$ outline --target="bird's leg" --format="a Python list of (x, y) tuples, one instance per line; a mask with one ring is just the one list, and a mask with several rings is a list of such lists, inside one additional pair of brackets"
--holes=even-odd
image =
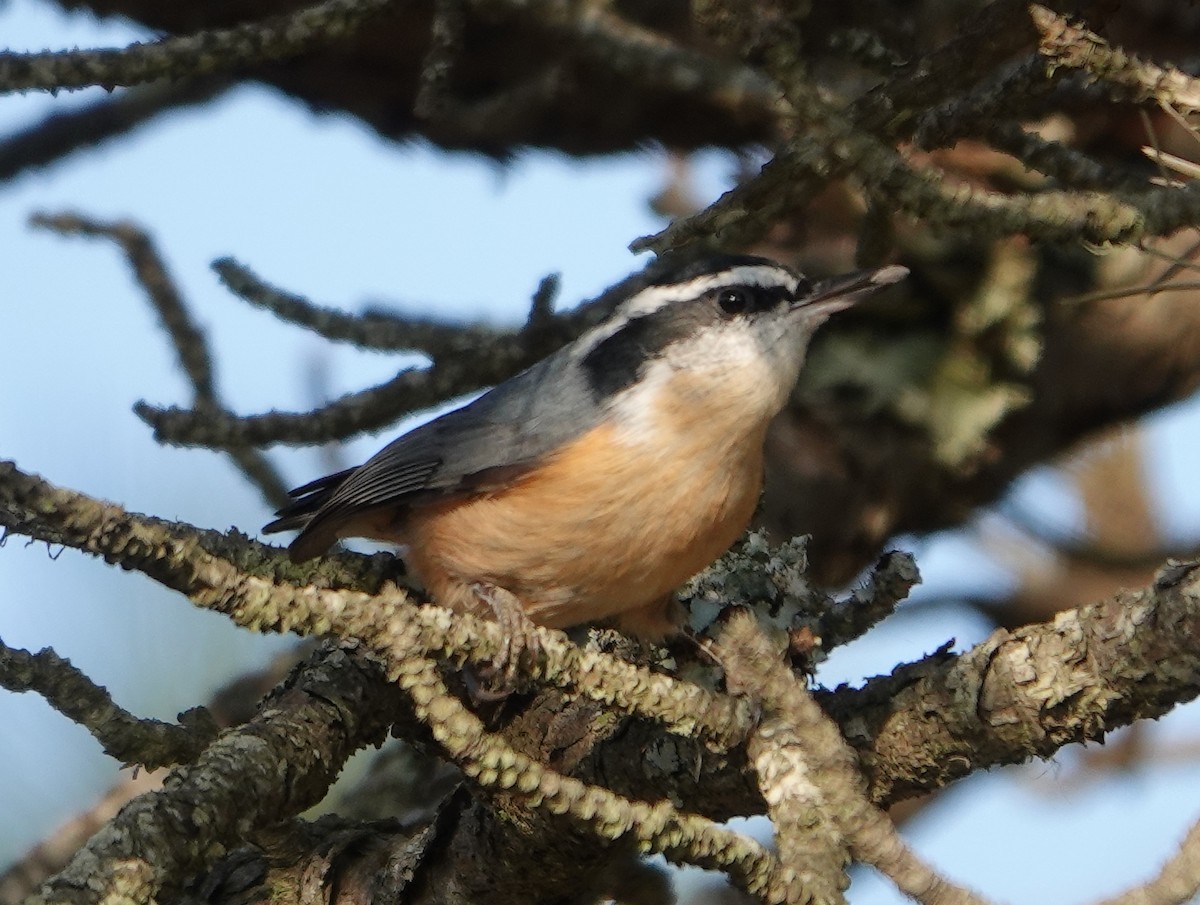
[(625, 611), (617, 616), (614, 621), (618, 630), (641, 641), (657, 642), (678, 634), (686, 622), (686, 612), (673, 592), (638, 609)]
[(518, 667), (523, 656), (538, 657), (541, 648), (535, 625), (526, 614), (520, 600), (506, 589), (485, 582), (476, 582), (471, 584), (471, 590), (478, 600), (488, 606), (500, 628), (502, 640), (500, 649), (487, 676), (482, 677), (495, 687), (489, 688), (476, 688), (473, 693), (485, 701), (491, 695), (493, 700), (505, 697), (515, 691)]

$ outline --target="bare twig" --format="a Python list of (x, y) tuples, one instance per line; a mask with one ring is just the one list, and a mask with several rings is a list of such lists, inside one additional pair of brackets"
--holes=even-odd
[(181, 724), (172, 724), (152, 719), (139, 719), (115, 704), (106, 689), (97, 685), (82, 672), (49, 648), (35, 654), (21, 649), (9, 647), (0, 640), (0, 685), (14, 692), (35, 691), (63, 715), (86, 728), (100, 743), (107, 754), (125, 765), (139, 764), (149, 769), (191, 761), (216, 737), (217, 727), (207, 712), (199, 708), (181, 715)]
[(246, 24), (111, 50), (88, 50), (33, 53), (0, 52), (0, 93), (32, 89), (67, 90), (97, 85), (107, 88), (135, 85), (162, 78), (178, 78), (226, 72), (241, 66), (287, 58), (353, 34), (365, 21), (387, 9), (395, 0), (326, 0), (326, 2), (259, 22)]
[(25, 171), (49, 165), (74, 152), (93, 147), (110, 138), (126, 134), (170, 110), (204, 104), (228, 88), (231, 82), (224, 78), (210, 78), (141, 87), (78, 109), (54, 113), (26, 128), (0, 140), (0, 181), (7, 181)]
[[(31, 223), (68, 235), (73, 234), (110, 239), (123, 250), (138, 282), (145, 291), (173, 345), (183, 371), (193, 389), (195, 409), (213, 418), (228, 415), (218, 396), (211, 357), (204, 332), (192, 319), (187, 307), (154, 244), (145, 232), (132, 223), (124, 222), (106, 223), (76, 214), (67, 213), (58, 215), (36, 214), (31, 219)], [(243, 443), (234, 442), (222, 447), (245, 476), (258, 488), (269, 503), (276, 506), (282, 505), (288, 500), (287, 487), (277, 471), (262, 453)]]
[(328, 340), (348, 342), (360, 348), (390, 351), (419, 351), (436, 360), (443, 356), (476, 355), (498, 343), (512, 340), (516, 331), (493, 328), (483, 324), (454, 323), (439, 319), (374, 310), (358, 315), (348, 314), (336, 308), (318, 305), (300, 296), (268, 284), (245, 266), (230, 258), (219, 258), (211, 266), (229, 290), (250, 304), (269, 311), (282, 320), (309, 329)]

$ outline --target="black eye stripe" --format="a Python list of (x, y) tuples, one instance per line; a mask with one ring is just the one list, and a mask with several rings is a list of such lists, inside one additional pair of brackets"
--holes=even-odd
[(699, 305), (689, 304), (681, 308), (674, 307), (633, 318), (600, 342), (583, 357), (581, 366), (598, 399), (608, 398), (633, 384), (649, 363), (661, 356), (668, 346), (694, 335), (696, 330), (713, 319), (711, 310)]
[[(634, 384), (647, 365), (661, 357), (670, 345), (686, 340), (712, 324), (775, 309), (779, 304), (790, 304), (794, 294), (784, 285), (727, 284), (718, 288), (711, 288), (692, 298), (671, 302), (655, 310), (632, 317), (588, 351), (580, 361), (581, 368), (597, 399), (606, 399)], [(722, 306), (722, 299), (730, 302), (729, 293), (737, 294), (738, 300), (729, 310)]]

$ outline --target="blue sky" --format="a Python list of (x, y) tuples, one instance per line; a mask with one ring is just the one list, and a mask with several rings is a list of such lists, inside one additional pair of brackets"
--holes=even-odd
[[(129, 408), (137, 399), (183, 404), (190, 398), (167, 345), (117, 250), (103, 242), (63, 238), (26, 226), (31, 212), (77, 210), (99, 218), (128, 217), (148, 227), (212, 341), (221, 391), (239, 412), (310, 407), (305, 378), (315, 361), (327, 368), (333, 393), (355, 389), (393, 375), (401, 360), (329, 345), (250, 309), (220, 287), (208, 264), (229, 253), (271, 281), (326, 304), (388, 303), (399, 309), (513, 323), (524, 316), (529, 295), (546, 272), (562, 272), (561, 306), (574, 304), (639, 266), (627, 243), (662, 226), (645, 203), (666, 178), (666, 161), (654, 150), (582, 164), (554, 155), (528, 153), (505, 167), (469, 155), (447, 155), (417, 143), (398, 148), (344, 117), (318, 116), (267, 88), (245, 87), (200, 110), (177, 112), (127, 138), (0, 186), (0, 338), (0, 455), (55, 481), (154, 515), (254, 532), (267, 516), (266, 506), (219, 455), (157, 446)], [(1003, 901), (1084, 901), (1148, 874), (1200, 810), (1200, 771), (1185, 763), (1106, 779), (1079, 791), (1056, 791), (1056, 778), (1071, 769), (1071, 753), (1059, 763), (981, 776), (946, 796), (909, 829), (916, 845), (956, 877)], [(248, 635), (151, 584), (66, 551), (54, 562), (45, 548), (13, 538), (0, 552), (0, 635), (10, 645), (54, 648), (110, 688), (119, 703), (141, 715), (171, 718), (287, 642)], [(32, 696), (0, 695), (0, 775), (24, 778), (0, 785), (0, 863), (6, 862), (113, 783), (119, 772), (89, 737)], [(967, 611), (952, 610), (901, 618), (835, 658), (820, 678), (827, 683), (877, 673), (955, 637), (961, 647), (980, 639), (987, 627)], [(1195, 406), (1189, 404), (1152, 419), (1149, 475), (1164, 503), (1164, 525), (1185, 535), (1200, 525), (1200, 484), (1194, 476)], [(12, 0), (0, 7), (0, 38), (14, 50), (122, 44), (145, 35), (126, 25), (60, 13), (36, 0)], [(1006, 577), (962, 538), (949, 535), (916, 545), (930, 589), (997, 587)], [(0, 130), (7, 132), (96, 92), (0, 98)], [(1074, 509), (1054, 474), (1044, 471), (1022, 483), (1021, 499), (1069, 523)], [(696, 161), (697, 191), (710, 198), (724, 188), (734, 163), (713, 153)], [(272, 452), (296, 483), (324, 467), (316, 450)], [(1189, 739), (1198, 727), (1190, 707), (1155, 729), (1156, 736)], [(888, 888), (864, 879), (851, 892), (855, 902), (892, 902)], [(372, 453), (382, 441), (369, 436), (352, 442), (347, 461)]]

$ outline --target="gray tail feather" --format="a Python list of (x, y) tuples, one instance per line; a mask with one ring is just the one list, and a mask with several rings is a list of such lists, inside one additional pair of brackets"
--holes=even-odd
[(358, 468), (350, 468), (333, 474), (325, 476), (289, 491), (289, 495), (296, 499), (281, 508), (275, 513), (277, 518), (264, 526), (261, 532), (268, 534), (291, 530), (304, 529), (340, 486)]

